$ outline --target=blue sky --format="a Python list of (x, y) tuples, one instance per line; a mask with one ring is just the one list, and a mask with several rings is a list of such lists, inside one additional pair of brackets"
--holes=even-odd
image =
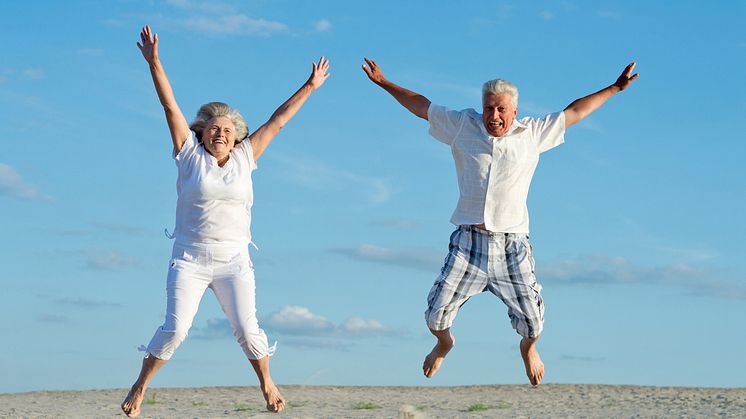
[[(739, 128), (746, 110), (744, 3), (659, 2), (517, 1), (446, 2), (149, 1), (12, 2), (3, 6), (0, 72), (1, 141), (0, 164), (0, 281), (4, 296), (0, 311), (0, 392), (126, 387), (135, 379), (141, 356), (135, 349), (149, 340), (165, 311), (165, 278), (171, 243), (162, 233), (174, 223), (176, 173), (168, 132), (146, 65), (135, 45), (141, 25), (150, 24), (160, 36), (161, 57), (185, 116), (191, 120), (200, 104), (218, 99), (239, 107), (253, 130), (309, 76), (311, 62), (323, 54), (331, 59), (331, 77), (269, 147), (254, 175), (253, 237), (260, 250), (252, 252), (256, 268), (260, 322), (279, 349), (271, 364), (278, 384), (445, 385), (526, 383), (526, 379), (504, 305), (487, 293), (465, 304), (453, 330), (459, 342), (434, 380), (422, 377), (421, 361), (433, 344), (423, 320), (426, 295), (445, 257), (457, 192), (450, 150), (427, 135), (427, 124), (409, 114), (361, 72), (362, 56), (376, 58), (388, 78), (451, 108), (480, 107), (480, 83), (496, 77), (510, 79), (520, 88), (519, 116), (542, 116), (613, 82), (628, 61), (638, 61), (639, 80), (567, 133), (565, 144), (543, 155), (529, 194), (533, 246), (547, 307), (545, 331), (539, 347), (547, 368), (544, 382), (746, 387), (746, 363), (739, 354), (746, 346), (746, 257), (744, 207), (746, 141)], [(214, 296), (208, 291), (186, 342), (152, 383), (159, 386), (256, 385), (256, 378), (231, 335)]]

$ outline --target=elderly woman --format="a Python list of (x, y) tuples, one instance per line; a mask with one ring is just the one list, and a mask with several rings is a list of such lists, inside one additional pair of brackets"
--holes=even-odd
[(297, 112), (313, 91), (322, 86), (328, 76), (329, 62), (323, 57), (314, 64), (311, 75), (301, 88), (276, 110), (267, 122), (250, 135), (245, 121), (239, 112), (223, 103), (214, 102), (201, 106), (192, 125), (188, 125), (178, 105), (158, 55), (158, 38), (147, 25), (141, 32), (138, 46), (148, 64), (158, 97), (164, 109), (174, 148), (173, 155), (178, 169), (175, 241), (167, 279), (167, 310), (164, 324), (157, 329), (147, 348), (139, 376), (121, 406), (124, 413), (131, 417), (137, 416), (148, 384), (160, 367), (166, 363), (185, 338), (195, 315), (202, 295), (208, 286), (213, 290), (232, 327), (234, 334), (257, 375), (268, 411), (279, 412), (285, 407), (285, 401), (270, 376), (269, 360), (272, 350), (256, 319), (254, 271), (249, 256), (251, 208), (253, 200), (251, 172), (256, 169), (256, 161), (280, 130)]

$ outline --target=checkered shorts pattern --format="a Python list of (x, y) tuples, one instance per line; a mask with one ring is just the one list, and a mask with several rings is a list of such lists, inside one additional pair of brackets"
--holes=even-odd
[(536, 280), (534, 273), (534, 261), (528, 235), (511, 233), (495, 233), (468, 226), (461, 226), (451, 235), (448, 255), (445, 260), (444, 266), (428, 295), (428, 308), (425, 314), (428, 327), (433, 330), (441, 330), (451, 327), (460, 307), (472, 296), (488, 290), (501, 299), (508, 307), (508, 313), (512, 326), (520, 336), (531, 338), (539, 337), (543, 329), (544, 305), (541, 295), (541, 286)]

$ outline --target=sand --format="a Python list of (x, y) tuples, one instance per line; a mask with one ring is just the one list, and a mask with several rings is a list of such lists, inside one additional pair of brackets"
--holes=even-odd
[[(421, 387), (281, 386), (289, 407), (279, 415), (267, 413), (257, 387), (166, 388), (149, 388), (140, 418), (214, 418), (237, 417), (326, 418), (523, 418), (567, 417), (578, 418), (714, 417), (746, 418), (746, 388), (735, 389), (548, 384), (535, 387), (524, 385), (503, 385), (448, 387)], [(88, 418), (125, 417), (118, 407), (127, 391), (123, 389), (112, 390), (58, 391), (0, 394), (0, 418)]]

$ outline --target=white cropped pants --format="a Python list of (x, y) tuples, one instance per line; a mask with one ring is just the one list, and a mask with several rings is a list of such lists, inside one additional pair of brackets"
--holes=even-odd
[(146, 350), (148, 354), (164, 360), (169, 360), (177, 348), (185, 339), (198, 309), (201, 298), (208, 287), (212, 289), (229, 321), (240, 346), (250, 360), (260, 359), (271, 354), (266, 335), (259, 327), (256, 315), (254, 271), (247, 248), (241, 248), (199, 244), (184, 245), (175, 243), (167, 277), (167, 308), (164, 324), (157, 329)]

